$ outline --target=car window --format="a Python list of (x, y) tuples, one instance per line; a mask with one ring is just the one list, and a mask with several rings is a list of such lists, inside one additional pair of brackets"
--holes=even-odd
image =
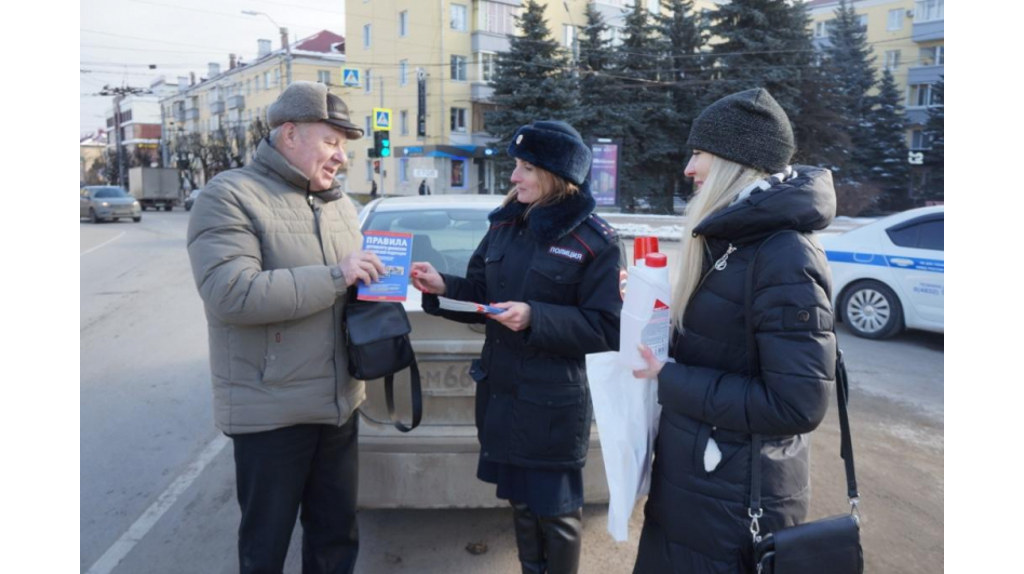
[(376, 212), (370, 214), (363, 230), (372, 230), (413, 233), (412, 261), (429, 261), (439, 272), (464, 277), (470, 258), (489, 228), (487, 217), (490, 210), (474, 209), (432, 209), (400, 211)]
[(936, 221), (929, 221), (920, 225), (920, 231), (918, 241), (919, 248), (926, 249), (944, 251), (944, 220), (938, 220)]
[(888, 229), (887, 233), (894, 244), (901, 247), (916, 248), (918, 243), (918, 238), (920, 225), (911, 225), (909, 226)]
[(95, 191), (92, 197), (99, 198), (115, 198), (126, 197), (127, 195), (123, 189), (111, 187), (106, 188), (102, 188)]

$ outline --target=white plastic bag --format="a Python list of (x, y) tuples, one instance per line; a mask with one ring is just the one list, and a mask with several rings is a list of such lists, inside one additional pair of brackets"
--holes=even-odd
[(586, 360), (588, 378), (609, 488), (608, 530), (614, 540), (620, 542), (628, 540), (628, 524), (637, 500), (649, 493), (654, 443), (657, 433), (661, 407), (657, 399), (657, 381), (636, 379), (629, 368), (623, 365), (617, 351), (587, 355)]

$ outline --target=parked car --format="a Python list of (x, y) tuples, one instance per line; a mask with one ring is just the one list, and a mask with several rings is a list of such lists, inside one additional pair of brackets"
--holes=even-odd
[(184, 202), (184, 207), (186, 211), (190, 211), (195, 201), (198, 197), (201, 192), (202, 188), (198, 188), (192, 190)]
[[(410, 286), (405, 307), (412, 326), (411, 338), (421, 373), (424, 415), (420, 427), (405, 435), (393, 428), (387, 412), (382, 380), (367, 382), (367, 400), (360, 410), (360, 506), (368, 508), (438, 508), (507, 506), (495, 496), (495, 486), (476, 479), (479, 450), (474, 415), (475, 384), (468, 371), (472, 360), (479, 357), (484, 341), (484, 325), (465, 325), (423, 313), (420, 292)], [(413, 233), (412, 261), (428, 261), (440, 272), (464, 276), (471, 256), (490, 226), (486, 216), (501, 203), (503, 196), (459, 195), (433, 195), (383, 198), (370, 202), (360, 213), (361, 229)], [(588, 459), (584, 472), (586, 502), (607, 502), (608, 490), (596, 427), (593, 428)], [(395, 377), (396, 410), (409, 421), (408, 370)]]
[(935, 206), (915, 209), (887, 217), (845, 233), (821, 237), (832, 271), (834, 304), (840, 318), (856, 336), (874, 339), (883, 339), (893, 336), (906, 328), (940, 332), (944, 331), (944, 206)]
[(121, 187), (111, 186), (88, 186), (80, 188), (80, 217), (87, 217), (94, 223), (105, 221), (116, 221), (123, 217), (131, 217), (134, 222), (141, 222), (141, 207), (138, 201)]

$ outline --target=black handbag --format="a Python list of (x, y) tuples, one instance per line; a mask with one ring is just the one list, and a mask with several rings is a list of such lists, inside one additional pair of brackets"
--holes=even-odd
[[(759, 520), (763, 515), (760, 499), (761, 462), (760, 455), (762, 440), (760, 435), (752, 434), (751, 455), (751, 491), (748, 515), (751, 520), (750, 529), (754, 546), (754, 556), (758, 574), (863, 574), (863, 552), (860, 542), (860, 521), (859, 498), (855, 475), (852, 441), (847, 408), (849, 396), (848, 378), (842, 352), (838, 350), (836, 364), (836, 393), (841, 431), (840, 457), (844, 460), (849, 502), (852, 510), (848, 513), (781, 529), (761, 537)], [(746, 273), (745, 296), (745, 309), (749, 368), (752, 375), (759, 372), (759, 359), (752, 318), (753, 272), (757, 255), (767, 242), (782, 232), (778, 232), (761, 243), (750, 262)]]
[[(359, 301), (352, 289), (344, 311), (344, 327), (347, 335), (348, 371), (352, 377), (366, 381), (384, 378), (386, 403), (389, 416), (395, 428), (402, 432), (408, 432), (419, 426), (422, 416), (422, 396), (419, 370), (409, 336), (411, 326), (401, 303)], [(394, 406), (394, 374), (410, 367), (411, 399), (413, 421), (411, 426), (404, 425), (396, 414)]]

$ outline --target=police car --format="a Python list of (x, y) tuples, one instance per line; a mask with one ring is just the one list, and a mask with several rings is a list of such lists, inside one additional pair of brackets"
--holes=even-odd
[(874, 339), (884, 339), (895, 335), (907, 328), (939, 332), (944, 331), (944, 206), (934, 206), (915, 209), (887, 217), (843, 234), (821, 237), (833, 274), (833, 303), (839, 317), (856, 336)]

